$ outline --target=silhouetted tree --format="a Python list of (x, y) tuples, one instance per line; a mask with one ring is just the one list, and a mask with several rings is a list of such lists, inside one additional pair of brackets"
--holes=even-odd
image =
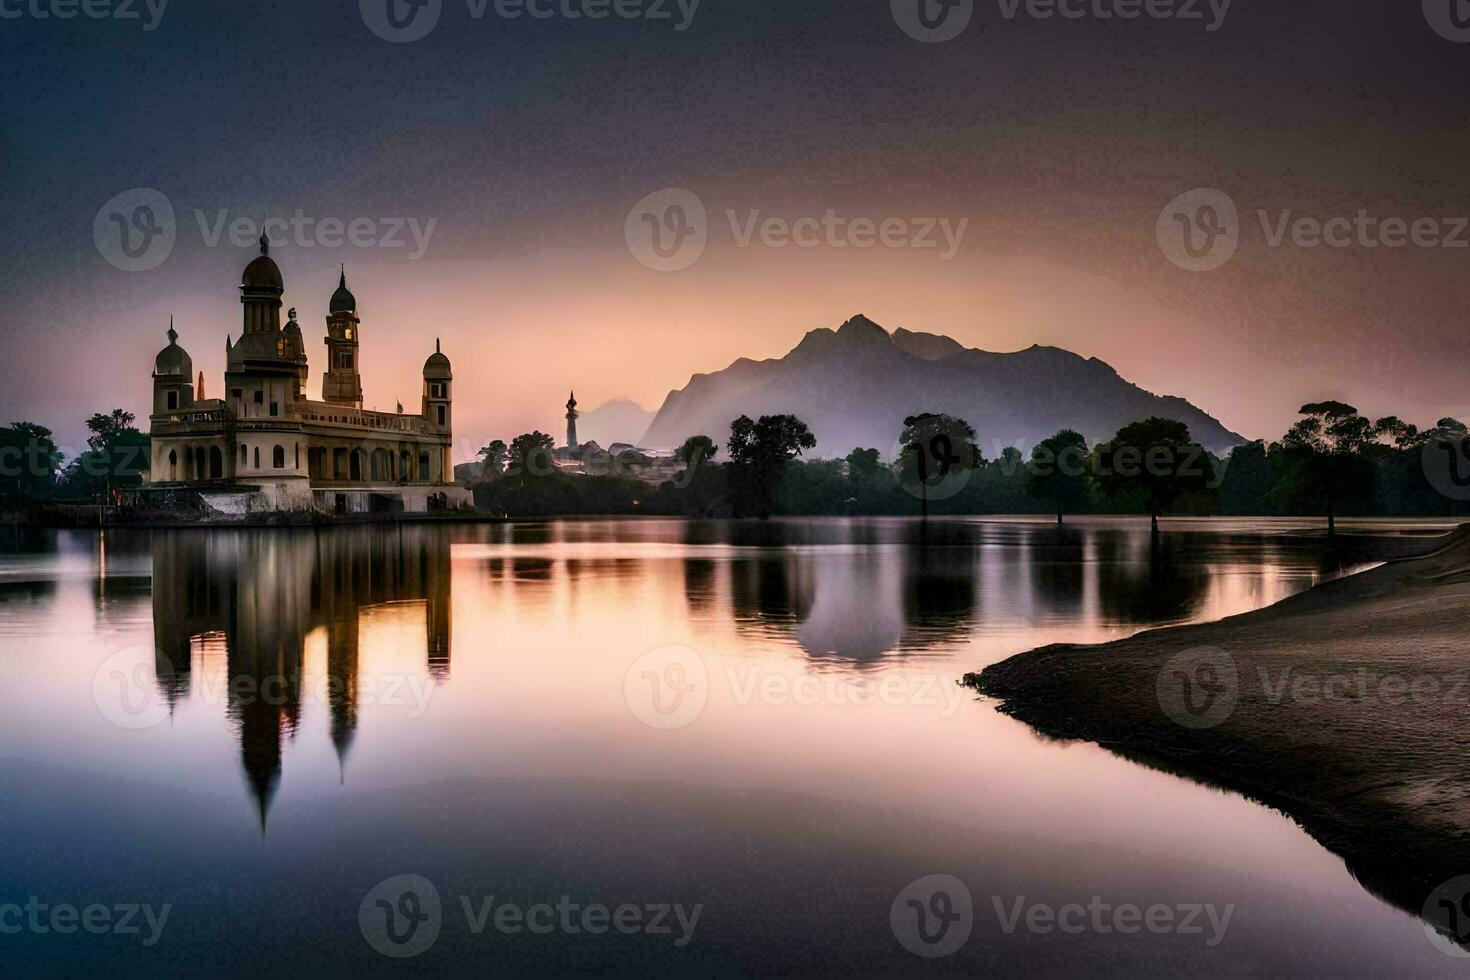
[(53, 491), (57, 472), (62, 464), (62, 455), (54, 443), (50, 429), (30, 422), (17, 422), (6, 428), (0, 428), (0, 499), (32, 501), (46, 497)]
[(493, 475), (498, 476), (504, 474), (505, 462), (509, 452), (509, 448), (503, 440), (495, 439), (477, 453), (484, 463), (484, 472), (487, 477)]
[(538, 430), (515, 437), (509, 448), (509, 473), (522, 477), (529, 476), (546, 476), (556, 472), (551, 453), (555, 445), (553, 437)]
[(1085, 437), (1074, 430), (1065, 429), (1042, 441), (1033, 450), (1030, 463), (1025, 472), (1025, 487), (1033, 498), (1054, 501), (1058, 525), (1064, 524), (1064, 512), (1084, 506), (1087, 500), (1088, 462), (1088, 447)]
[(737, 516), (758, 516), (764, 519), (770, 517), (772, 500), (776, 485), (788, 463), (807, 449), (815, 448), (816, 440), (804, 422), (792, 415), (762, 416), (757, 422), (744, 415), (732, 422), (728, 448), (732, 501)]
[(1306, 404), (1300, 411), (1303, 416), (1284, 437), (1282, 443), (1290, 467), (1278, 492), (1300, 504), (1325, 506), (1329, 536), (1334, 535), (1339, 501), (1346, 493), (1365, 492), (1371, 482), (1372, 470), (1367, 461), (1367, 452), (1375, 437), (1374, 425), (1350, 405), (1335, 401)]
[(687, 467), (698, 466), (703, 463), (711, 461), (718, 451), (718, 447), (708, 435), (696, 435), (687, 439), (675, 453), (676, 458)]
[(923, 413), (905, 418), (899, 440), (900, 452), (899, 462), (901, 478), (910, 479), (918, 486), (923, 516), (927, 518), (931, 491), (938, 491), (937, 496), (951, 496), (967, 482), (969, 475), (984, 459), (975, 441), (976, 432), (968, 422), (945, 414)]
[(89, 449), (78, 456), (63, 473), (61, 482), (67, 494), (79, 496), (91, 496), (103, 491), (111, 492), (115, 488), (137, 487), (142, 483), (142, 474), (149, 469), (151, 439), (133, 426), (135, 415), (119, 408), (107, 414), (96, 413), (85, 423), (92, 434), (88, 439)]
[(854, 482), (863, 482), (871, 479), (881, 472), (881, 455), (878, 449), (855, 448), (846, 457), (848, 479)]
[(1115, 499), (1128, 494), (1137, 494), (1150, 516), (1152, 529), (1157, 534), (1159, 516), (1185, 494), (1209, 489), (1214, 484), (1216, 474), (1215, 461), (1201, 446), (1192, 442), (1187, 425), (1174, 420), (1152, 417), (1123, 427), (1110, 441), (1096, 447), (1093, 466), (1095, 479), (1106, 494)]

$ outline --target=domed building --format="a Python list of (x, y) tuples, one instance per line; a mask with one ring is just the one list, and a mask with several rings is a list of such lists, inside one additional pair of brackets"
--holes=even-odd
[(361, 320), (343, 268), (326, 316), (326, 366), (320, 401), (307, 398), (309, 364), (296, 309), (289, 309), (285, 325), (280, 324), (284, 279), (262, 234), (259, 254), (247, 265), (240, 280), (243, 329), (238, 340), (227, 337), (223, 398), (205, 399), (194, 384), (192, 362), (171, 322), (166, 346), (155, 358), (152, 436), (152, 486), (160, 490), (195, 490), (209, 509), (226, 513), (317, 511), (331, 514), (418, 512), (469, 505), (469, 492), (454, 485), (452, 462), (452, 368), (437, 344), (425, 364), (419, 415), (364, 410), (359, 358)]

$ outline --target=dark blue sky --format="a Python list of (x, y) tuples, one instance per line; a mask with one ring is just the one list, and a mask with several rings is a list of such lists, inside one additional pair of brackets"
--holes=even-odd
[[(144, 402), (160, 296), (229, 292), (249, 249), (204, 247), (194, 214), (434, 217), (432, 261), (493, 263), (557, 250), (619, 247), (629, 204), (657, 187), (684, 186), (744, 206), (817, 214), (834, 203), (870, 213), (971, 215), (979, 230), (966, 246), (978, 255), (1034, 258), (1111, 284), (1259, 356), (1313, 371), (1311, 383), (1388, 408), (1400, 396), (1421, 412), (1456, 409), (1467, 368), (1462, 350), (1465, 252), (1413, 250), (1251, 251), (1222, 273), (1191, 277), (1160, 263), (1152, 223), (1173, 195), (1199, 185), (1227, 188), (1240, 205), (1315, 214), (1450, 215), (1470, 213), (1465, 157), (1470, 48), (1435, 35), (1416, 4), (1375, 0), (1235, 0), (1217, 32), (1191, 21), (1005, 20), (994, 0), (980, 0), (968, 32), (947, 44), (919, 44), (897, 28), (888, 0), (702, 0), (686, 31), (668, 21), (471, 18), (465, 0), (445, 0), (437, 27), (421, 41), (394, 45), (373, 34), (353, 2), (171, 0), (153, 31), (137, 20), (0, 18), (0, 185), (7, 221), (0, 257), (0, 352), (8, 365), (0, 413), (34, 418), (69, 434), (90, 410)], [(135, 187), (157, 188), (178, 210), (179, 244), (160, 268), (123, 272), (99, 257), (92, 221), (109, 197)], [(1315, 390), (1274, 392), (1270, 417), (1257, 418), (1204, 380), (1220, 363), (1188, 364), (1194, 339), (1124, 372), (1199, 401), (1233, 427), (1261, 436)], [(831, 311), (788, 315), (773, 295), (765, 307), (788, 339), (853, 314), (838, 282), (822, 280)], [(596, 281), (614, 321), (636, 320), (644, 289), (622, 290), (593, 267), (566, 269), (570, 281)], [(300, 253), (294, 267), (317, 283), (336, 266), (400, 260), (347, 247)], [(645, 400), (719, 364), (693, 356), (626, 386)], [(988, 330), (914, 304), (914, 323), (984, 347)], [(708, 304), (724, 307), (763, 287), (731, 271)], [(71, 357), (75, 367), (64, 380), (19, 368), (23, 359)], [(1087, 352), (1119, 364), (1136, 342), (1097, 337)], [(211, 351), (234, 326), (221, 304), (219, 321), (200, 325)], [(547, 323), (499, 322), (507, 337), (548, 328)], [(756, 331), (750, 354), (780, 353), (781, 344)], [(1063, 326), (1034, 340), (1081, 346)], [(52, 0), (2, 0), (9, 12)], [(624, 333), (606, 340), (612, 348), (641, 341)]]

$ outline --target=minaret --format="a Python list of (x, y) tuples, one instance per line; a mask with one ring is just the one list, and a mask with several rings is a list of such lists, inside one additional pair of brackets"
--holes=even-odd
[(359, 367), (359, 334), (360, 320), (357, 315), (355, 298), (345, 284), (345, 264), (341, 271), (338, 287), (331, 299), (327, 320), (328, 332), (325, 342), (328, 349), (328, 366), (322, 382), (322, 397), (325, 402), (361, 408), (363, 399)]
[(567, 410), (566, 418), (567, 422), (567, 446), (574, 449), (580, 445), (578, 441), (576, 423), (579, 416), (574, 391), (572, 391), (566, 406)]

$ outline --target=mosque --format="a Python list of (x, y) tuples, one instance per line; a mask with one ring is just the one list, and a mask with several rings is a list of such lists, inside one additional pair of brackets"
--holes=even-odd
[(308, 364), (302, 331), (293, 308), (283, 328), (280, 322), (284, 283), (265, 234), (260, 237), (260, 253), (242, 275), (243, 332), (237, 342), (226, 337), (227, 364), (221, 398), (205, 398), (202, 372), (196, 384), (191, 360), (170, 323), (168, 345), (157, 355), (153, 377), (151, 491), (195, 491), (211, 511), (230, 514), (319, 511), (327, 514), (421, 512), (470, 506), (470, 492), (455, 486), (452, 463), (452, 373), (450, 361), (437, 347), (424, 364), (420, 411), (413, 415), (365, 410), (359, 367), (361, 321), (343, 270), (326, 318), (327, 369), (322, 378), (322, 401), (306, 398)]

